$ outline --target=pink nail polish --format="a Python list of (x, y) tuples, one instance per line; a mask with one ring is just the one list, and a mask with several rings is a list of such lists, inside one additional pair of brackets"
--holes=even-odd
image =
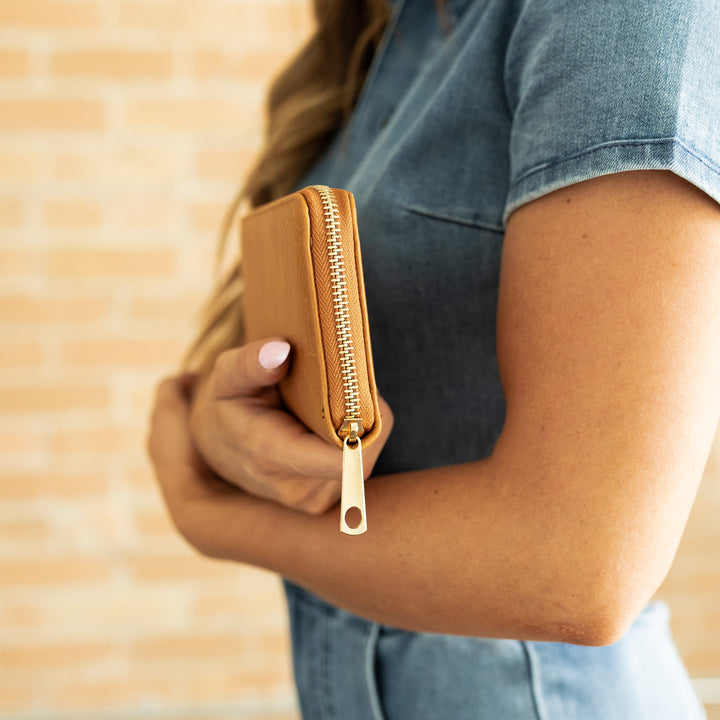
[(290, 350), (290, 344), (284, 341), (270, 341), (261, 347), (258, 356), (259, 364), (264, 368), (270, 370), (275, 369), (281, 365), (288, 357)]

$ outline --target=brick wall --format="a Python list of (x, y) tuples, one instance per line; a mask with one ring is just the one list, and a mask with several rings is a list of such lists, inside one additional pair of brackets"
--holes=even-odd
[(276, 578), (263, 572), (203, 560), (186, 547), (168, 523), (143, 453), (145, 428), (153, 383), (175, 365), (193, 332), (195, 313), (209, 288), (214, 249), (222, 214), (260, 141), (264, 86), (310, 29), (306, 2), (291, 0), (0, 0), (0, 371), (0, 463), (0, 717), (75, 717), (78, 708), (127, 711), (122, 717), (213, 717), (284, 718), (295, 717), (282, 600)]
[[(91, 717), (295, 718), (282, 602), (276, 578), (260, 571), (212, 562), (194, 555), (169, 526), (144, 456), (144, 434), (152, 387), (159, 376), (174, 367), (192, 332), (194, 315), (209, 286), (215, 241), (223, 212), (259, 143), (263, 86), (310, 29), (306, 3), (299, 0), (0, 0), (0, 561), (0, 718), (76, 718), (81, 708)], [(720, 454), (716, 452), (676, 566), (663, 590), (674, 606), (678, 642), (695, 676), (720, 678), (720, 530)]]

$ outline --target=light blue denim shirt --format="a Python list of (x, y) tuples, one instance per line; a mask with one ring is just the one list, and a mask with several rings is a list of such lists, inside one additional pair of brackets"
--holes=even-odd
[[(720, 201), (720, 3), (713, 0), (453, 0), (446, 5), (454, 21), (450, 32), (442, 30), (434, 0), (399, 0), (350, 123), (302, 181), (346, 188), (356, 195), (375, 368), (379, 389), (395, 412), (395, 428), (376, 466), (377, 474), (456, 464), (488, 456), (502, 428), (505, 408), (496, 360), (495, 317), (503, 234), (508, 217), (518, 207), (555, 189), (600, 175), (638, 169), (670, 169)], [(415, 634), (375, 625), (331, 606), (288, 583), (295, 667), (304, 718), (311, 720), (382, 718), (389, 720), (689, 720), (703, 716), (667, 631), (667, 608), (651, 604), (621, 641), (607, 648)]]

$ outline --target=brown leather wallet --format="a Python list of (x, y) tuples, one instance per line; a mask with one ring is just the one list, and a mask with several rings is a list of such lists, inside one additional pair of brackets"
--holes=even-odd
[[(366, 530), (366, 520), (361, 453), (381, 432), (381, 419), (374, 376), (354, 197), (349, 192), (324, 186), (311, 186), (252, 210), (241, 221), (241, 235), (246, 335), (248, 341), (281, 336), (292, 345), (291, 368), (278, 386), (286, 407), (314, 433), (343, 449), (341, 531), (350, 534), (360, 534)], [(352, 507), (360, 510), (360, 521), (350, 526)]]

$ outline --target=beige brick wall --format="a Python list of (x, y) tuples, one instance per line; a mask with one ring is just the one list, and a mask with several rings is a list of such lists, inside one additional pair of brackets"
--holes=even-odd
[[(276, 579), (260, 571), (207, 561), (194, 555), (169, 526), (143, 453), (145, 426), (154, 381), (174, 366), (192, 333), (194, 315), (209, 286), (215, 240), (223, 212), (258, 145), (264, 85), (310, 29), (304, 0), (0, 0), (0, 593), (0, 718), (74, 718), (79, 709), (97, 710), (95, 718), (112, 717), (294, 718), (283, 604)], [(684, 545), (663, 593), (673, 601), (678, 642), (695, 676), (720, 678), (720, 455), (716, 451)]]
[(302, 0), (0, 0), (0, 645), (0, 717), (74, 717), (77, 709), (97, 709), (97, 718), (121, 710), (124, 717), (295, 718), (282, 599), (277, 580), (267, 573), (201, 559), (183, 544), (169, 524), (144, 457), (145, 425), (154, 382), (175, 366), (192, 333), (195, 313), (209, 288), (215, 242), (223, 213), (260, 142), (264, 86), (310, 29), (308, 8)]

